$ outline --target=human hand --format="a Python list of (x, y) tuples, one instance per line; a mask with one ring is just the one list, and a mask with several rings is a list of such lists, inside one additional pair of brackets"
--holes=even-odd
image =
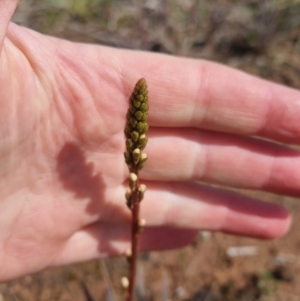
[(268, 82), (211, 62), (73, 43), (45, 36), (13, 24), (6, 27), (17, 1), (0, 0), (0, 42), (2, 46), (0, 61), (0, 142), (0, 282), (50, 266), (86, 260), (102, 256), (122, 254), (129, 246), (129, 227), (130, 213), (125, 204), (124, 194), (128, 173), (123, 156), (125, 142), (123, 131), (130, 92), (138, 79), (145, 76), (149, 87), (149, 142), (145, 150), (149, 158), (141, 174), (141, 178), (148, 188), (142, 207), (142, 216), (147, 222), (147, 228), (141, 237), (140, 250), (172, 248), (184, 245), (192, 241), (197, 230), (203, 229), (264, 238), (271, 238), (283, 235), (289, 228), (290, 218), (286, 210), (279, 205), (263, 202), (232, 192), (207, 186), (203, 183), (219, 184), (230, 187), (254, 189), (299, 196), (300, 158), (298, 152), (262, 139), (298, 144), (300, 140), (300, 95), (298, 91)]

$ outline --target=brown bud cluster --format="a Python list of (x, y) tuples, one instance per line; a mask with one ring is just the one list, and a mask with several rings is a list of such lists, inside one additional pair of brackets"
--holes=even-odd
[(141, 151), (146, 147), (147, 141), (146, 133), (149, 127), (147, 122), (148, 116), (148, 96), (147, 85), (145, 79), (140, 79), (135, 86), (130, 99), (129, 109), (126, 116), (127, 121), (125, 130), (126, 144), (126, 152), (124, 153), (125, 159), (126, 164), (128, 165), (130, 170), (133, 170), (136, 166), (138, 170), (142, 168), (147, 159), (147, 155)]

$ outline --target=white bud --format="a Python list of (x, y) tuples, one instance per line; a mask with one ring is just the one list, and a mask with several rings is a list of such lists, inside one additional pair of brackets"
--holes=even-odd
[(129, 177), (131, 182), (136, 182), (137, 180), (137, 175), (134, 173), (130, 173), (130, 176)]
[(127, 289), (129, 286), (129, 281), (127, 277), (122, 277), (121, 280), (121, 284), (124, 289)]
[(135, 188), (137, 179), (137, 175), (134, 173), (130, 173), (129, 180), (130, 180), (129, 183), (131, 189), (133, 190)]
[(145, 184), (141, 184), (138, 189), (140, 201), (142, 201), (144, 197), (144, 194), (146, 190), (146, 186)]

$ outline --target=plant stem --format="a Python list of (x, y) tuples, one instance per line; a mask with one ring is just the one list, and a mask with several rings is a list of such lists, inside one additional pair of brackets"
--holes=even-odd
[(127, 163), (130, 172), (129, 179), (129, 187), (126, 192), (126, 204), (131, 211), (132, 215), (131, 226), (131, 254), (126, 255), (129, 262), (129, 278), (127, 284), (123, 286), (128, 288), (126, 296), (126, 301), (133, 301), (135, 283), (138, 246), (138, 237), (145, 225), (145, 220), (140, 220), (139, 215), (140, 207), (140, 203), (144, 196), (146, 188), (145, 184), (139, 185), (138, 171), (142, 169), (147, 159), (147, 155), (142, 152), (146, 145), (148, 140), (146, 136), (149, 126), (147, 122), (149, 105), (148, 104), (148, 97), (147, 84), (145, 79), (141, 78), (136, 84), (129, 100), (129, 108), (126, 115), (126, 124), (124, 132), (126, 139), (126, 150), (124, 154), (126, 165)]
[[(132, 210), (131, 233), (131, 255), (129, 265), (130, 263), (129, 272), (129, 286), (127, 294), (127, 301), (133, 301), (135, 283), (138, 248), (139, 228), (139, 216), (140, 202), (138, 190), (139, 184), (137, 179), (135, 187), (132, 192)], [(138, 169), (134, 168), (133, 172), (138, 176)]]

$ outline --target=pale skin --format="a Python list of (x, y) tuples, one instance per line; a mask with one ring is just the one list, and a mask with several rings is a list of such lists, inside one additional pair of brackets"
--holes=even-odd
[[(221, 184), (229, 187), (254, 189), (295, 196), (300, 194), (300, 157), (298, 152), (277, 144), (282, 143), (300, 144), (300, 92), (286, 87), (262, 80), (233, 69), (209, 62), (141, 52), (120, 50), (93, 45), (78, 44), (42, 35), (9, 22), (18, 1), (0, 0), (0, 42), (1, 48), (0, 69), (0, 281), (5, 281), (49, 267), (111, 255), (121, 255), (129, 246), (130, 211), (126, 208), (124, 195), (128, 173), (123, 157), (125, 116), (128, 106), (128, 98), (137, 80), (142, 77), (146, 78), (149, 90), (149, 142), (145, 150), (149, 158), (140, 176), (148, 188), (140, 215), (147, 220), (147, 227), (141, 238), (140, 249), (145, 250), (181, 247), (191, 242), (198, 230), (204, 229), (262, 238), (280, 237), (288, 231), (291, 221), (289, 213), (282, 206), (264, 202), (222, 189), (211, 188), (206, 184)], [(273, 140), (268, 142), (260, 138)]]

